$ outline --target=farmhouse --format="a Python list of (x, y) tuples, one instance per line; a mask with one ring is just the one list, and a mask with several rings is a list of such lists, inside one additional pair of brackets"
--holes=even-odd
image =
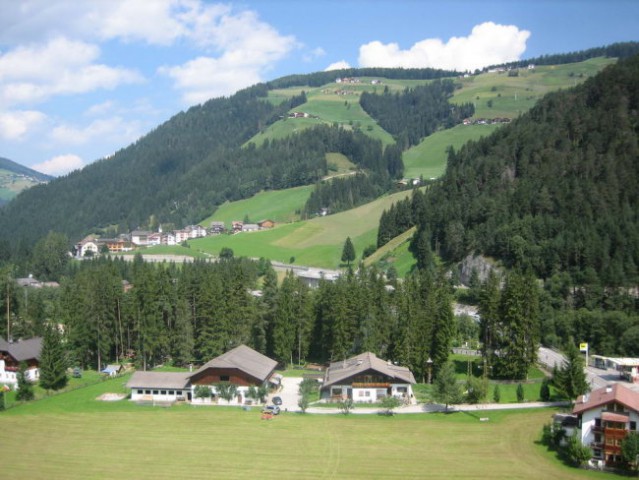
[(124, 367), (122, 365), (116, 364), (109, 364), (103, 369), (102, 369), (100, 373), (104, 374), (109, 377), (114, 377), (120, 374), (124, 371)]
[[(274, 372), (278, 362), (267, 357), (245, 345), (241, 345), (208, 362), (194, 372), (135, 372), (127, 384), (131, 391), (131, 399), (135, 401), (155, 401), (170, 402), (180, 400), (186, 400), (196, 404), (203, 404), (219, 401), (218, 383), (230, 383), (237, 387), (236, 397), (228, 403), (238, 405), (243, 404), (247, 398), (248, 389), (252, 386), (260, 386), (279, 385)], [(200, 385), (209, 388), (211, 393), (211, 398), (196, 398), (195, 391)]]
[(332, 401), (339, 401), (348, 398), (356, 402), (374, 403), (388, 396), (398, 397), (406, 403), (412, 403), (413, 399), (412, 384), (416, 383), (412, 372), (406, 367), (396, 365), (389, 361), (384, 361), (371, 352), (366, 352), (348, 359), (332, 363), (326, 371), (322, 388), (322, 396)]
[(582, 444), (591, 447), (594, 460), (604, 461), (608, 465), (613, 465), (622, 462), (621, 451), (621, 442), (631, 430), (636, 432), (639, 421), (639, 392), (634, 391), (618, 383), (594, 391), (578, 398), (573, 409), (573, 414), (577, 416), (578, 426), (577, 434)]
[(9, 386), (13, 385), (17, 385), (17, 374), (21, 362), (25, 362), (27, 366), (25, 374), (28, 381), (36, 381), (39, 377), (39, 361), (42, 348), (42, 337), (36, 337), (28, 340), (20, 340), (16, 342), (8, 342), (0, 337), (0, 384)]

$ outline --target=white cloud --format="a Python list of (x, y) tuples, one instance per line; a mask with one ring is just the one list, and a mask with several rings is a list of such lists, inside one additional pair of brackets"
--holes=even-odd
[(108, 40), (116, 38), (126, 41), (143, 41), (150, 44), (167, 45), (172, 43), (180, 36), (185, 34), (183, 22), (177, 17), (181, 11), (189, 11), (195, 8), (191, 0), (154, 0), (150, 1), (106, 0), (79, 1), (75, 0), (21, 0), (16, 2), (4, 2), (0, 19), (0, 43), (30, 43), (46, 41), (53, 37), (62, 35), (93, 40)]
[(140, 74), (131, 70), (94, 63), (101, 53), (97, 46), (77, 41), (73, 41), (58, 37), (43, 45), (18, 47), (0, 56), (0, 104), (7, 105), (41, 102), (54, 95), (84, 93), (99, 89), (113, 89), (122, 84), (138, 83), (144, 80)]
[(72, 154), (67, 154), (63, 155), (60, 155), (38, 164), (31, 166), (32, 169), (48, 175), (59, 176), (84, 167), (85, 165), (83, 160), (79, 156)]
[(20, 140), (27, 135), (33, 128), (38, 126), (46, 119), (46, 115), (39, 111), (28, 110), (24, 111), (12, 111), (0, 112), (0, 137), (7, 140)]
[(330, 71), (334, 70), (347, 69), (351, 68), (350, 64), (344, 60), (340, 60), (342, 61), (335, 62), (329, 65), (324, 71)]
[(427, 39), (416, 43), (409, 50), (403, 50), (395, 43), (384, 44), (378, 41), (373, 41), (360, 47), (359, 62), (360, 67), (388, 67), (423, 68), (428, 67), (463, 71), (518, 60), (526, 48), (526, 42), (530, 35), (530, 31), (522, 30), (513, 25), (501, 25), (490, 22), (486, 22), (474, 27), (468, 37), (452, 37), (445, 44), (439, 39)]
[(304, 62), (310, 62), (322, 57), (326, 56), (326, 51), (322, 48), (321, 47), (317, 47), (309, 52), (305, 53), (302, 58)]
[(115, 102), (108, 100), (103, 102), (93, 105), (86, 110), (85, 115), (90, 116), (100, 116), (112, 111), (115, 106)]
[(132, 142), (141, 136), (141, 127), (138, 121), (134, 121), (128, 122), (118, 116), (113, 117), (97, 119), (85, 126), (79, 127), (67, 124), (62, 124), (53, 128), (49, 134), (49, 138), (58, 145), (75, 145), (73, 146), (85, 145), (90, 142), (94, 143), (108, 141), (112, 141), (120, 145)]
[(195, 21), (192, 37), (200, 45), (212, 50), (220, 52), (219, 56), (200, 56), (181, 65), (161, 67), (158, 71), (174, 80), (174, 87), (181, 92), (184, 102), (188, 104), (199, 103), (213, 97), (230, 94), (242, 88), (260, 82), (263, 75), (273, 63), (283, 58), (298, 45), (294, 37), (281, 35), (269, 25), (261, 21), (254, 12), (245, 11), (235, 14), (228, 8), (220, 8), (216, 5), (208, 7), (200, 6), (204, 14)]

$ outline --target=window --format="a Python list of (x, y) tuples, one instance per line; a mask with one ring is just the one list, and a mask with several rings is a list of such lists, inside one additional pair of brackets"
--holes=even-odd
[(167, 393), (167, 391), (165, 390), (161, 390), (161, 394), (164, 395), (168, 394)]
[(400, 393), (407, 393), (407, 387), (397, 387), (397, 392)]
[(634, 421), (630, 421), (630, 425), (629, 429), (635, 431), (633, 430), (637, 430), (636, 422)]
[(154, 395), (158, 395), (159, 391), (157, 390), (153, 390), (153, 393)]
[(365, 394), (366, 397), (370, 397), (370, 391), (366, 391)]
[[(358, 395), (359, 397), (363, 397), (365, 392), (360, 390), (359, 392), (358, 390)], [(367, 391), (366, 393), (368, 393)]]
[(175, 394), (178, 396), (181, 396), (182, 395), (182, 391), (180, 390), (176, 390)]
[(333, 395), (342, 395), (342, 388), (334, 388), (333, 391)]
[(220, 381), (225, 382), (231, 381), (230, 380), (230, 376), (228, 375), (221, 375), (220, 377)]
[(143, 394), (143, 390), (141, 389), (137, 389), (137, 394)]
[(151, 390), (147, 389), (146, 391), (145, 389), (145, 394), (151, 394)]

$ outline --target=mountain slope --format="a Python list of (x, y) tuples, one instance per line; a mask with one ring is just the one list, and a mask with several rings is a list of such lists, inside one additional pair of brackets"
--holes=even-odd
[(0, 206), (12, 199), (22, 191), (36, 185), (50, 181), (52, 177), (28, 168), (5, 158), (0, 157)]
[(429, 234), (433, 245), (449, 261), (457, 261), (474, 251), (497, 257), (510, 266), (534, 270), (539, 277), (547, 278), (558, 272), (569, 272), (578, 283), (590, 282), (599, 277), (606, 285), (635, 284), (639, 279), (639, 165), (639, 55), (609, 67), (598, 75), (572, 90), (549, 94), (524, 116), (484, 139), (469, 143), (449, 156), (447, 170), (441, 184), (430, 191), (419, 221), (421, 230)]

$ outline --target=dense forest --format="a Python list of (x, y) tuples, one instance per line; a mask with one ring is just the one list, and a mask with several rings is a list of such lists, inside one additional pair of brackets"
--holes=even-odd
[[(466, 256), (480, 254), (498, 260), (502, 270), (522, 272), (541, 281), (537, 327), (524, 327), (546, 345), (560, 347), (569, 337), (589, 342), (592, 351), (606, 355), (636, 355), (639, 338), (639, 302), (636, 294), (639, 254), (639, 143), (639, 57), (633, 57), (610, 67), (577, 88), (547, 95), (530, 112), (486, 138), (467, 144), (458, 151), (450, 150), (446, 175), (424, 192), (416, 190), (412, 197), (394, 205), (381, 216), (378, 237), (378, 247), (414, 225), (419, 227), (409, 246), (420, 269), (426, 269), (436, 255), (450, 265), (455, 265)], [(507, 337), (495, 334), (494, 328), (520, 328), (525, 324), (514, 315), (504, 324), (505, 312), (500, 312), (500, 298), (509, 288), (508, 278), (489, 278), (482, 284), (476, 275), (464, 300), (480, 305), (483, 351), (493, 365), (514, 365), (493, 353), (503, 349), (498, 340)], [(527, 281), (516, 281), (515, 288), (524, 289)]]
[(363, 109), (373, 118), (377, 121), (382, 128), (393, 135), (399, 147), (404, 150), (420, 143), (423, 138), (430, 135), (440, 128), (451, 128), (474, 114), (474, 104), (451, 105), (448, 101), (454, 93), (455, 85), (452, 80), (437, 80), (427, 85), (404, 89), (404, 92), (391, 94), (386, 87), (384, 93), (380, 94), (365, 92), (360, 96), (360, 103)]
[[(457, 334), (451, 303), (451, 287), (447, 282), (427, 274), (413, 276), (389, 289), (383, 277), (372, 269), (344, 275), (335, 282), (322, 281), (318, 289), (311, 289), (299, 278), (290, 273), (278, 285), (277, 276), (269, 262), (230, 258), (217, 262), (197, 262), (183, 265), (146, 263), (138, 256), (133, 262), (105, 259), (88, 260), (68, 265), (59, 288), (21, 288), (4, 271), (0, 278), (0, 288), (6, 293), (0, 301), (3, 312), (9, 299), (11, 311), (11, 333), (13, 338), (26, 338), (43, 333), (46, 324), (52, 321), (62, 325), (69, 364), (96, 368), (110, 361), (128, 359), (143, 368), (170, 361), (178, 365), (205, 362), (243, 342), (283, 363), (337, 360), (366, 351), (410, 365), (416, 375), (424, 378), (427, 358), (433, 358), (435, 370), (444, 363)], [(0, 322), (0, 336), (6, 336), (7, 324)], [(262, 294), (253, 294), (258, 287)]]
[(538, 278), (546, 279), (557, 273), (567, 272), (578, 285), (596, 278), (607, 287), (636, 285), (639, 279), (639, 187), (636, 181), (639, 176), (639, 57), (634, 57), (609, 67), (576, 89), (549, 94), (525, 115), (485, 139), (468, 143), (459, 150), (450, 152), (446, 172), (441, 182), (433, 186), (423, 200), (415, 219), (421, 231), (429, 234), (431, 247), (447, 261), (454, 262), (475, 251), (500, 259), (507, 267), (533, 271)]

